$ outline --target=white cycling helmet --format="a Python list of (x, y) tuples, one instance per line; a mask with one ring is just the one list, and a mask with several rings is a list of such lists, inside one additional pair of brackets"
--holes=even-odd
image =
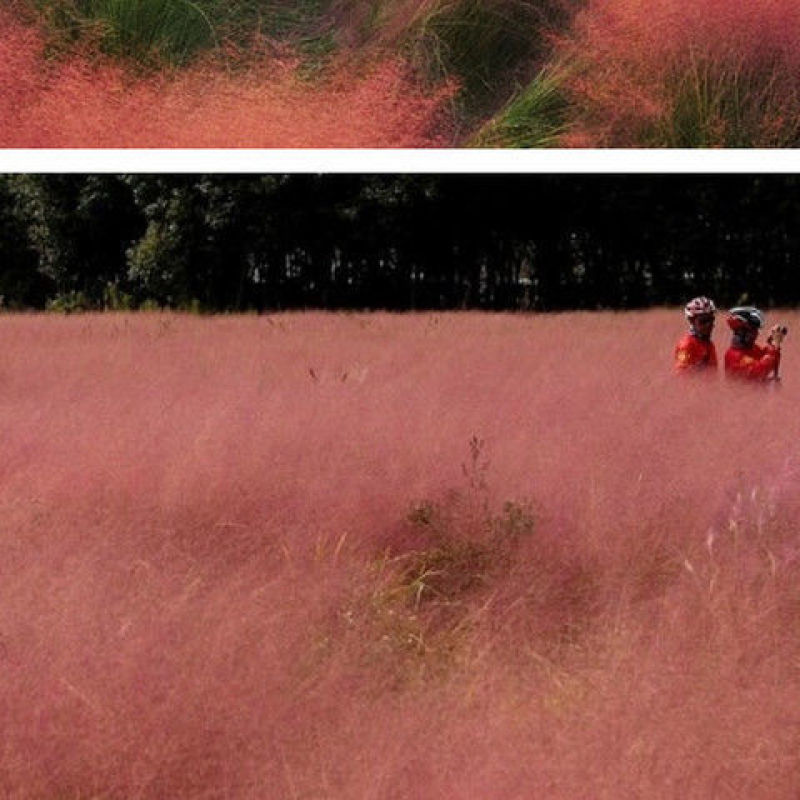
[(707, 315), (716, 313), (716, 308), (712, 300), (704, 296), (700, 296), (694, 298), (687, 303), (684, 310), (685, 315), (688, 320), (692, 320), (695, 316)]

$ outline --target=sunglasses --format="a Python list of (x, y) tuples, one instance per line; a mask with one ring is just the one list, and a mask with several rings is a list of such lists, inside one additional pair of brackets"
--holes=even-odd
[(694, 318), (693, 322), (697, 324), (706, 324), (713, 323), (716, 318), (712, 315), (701, 315)]

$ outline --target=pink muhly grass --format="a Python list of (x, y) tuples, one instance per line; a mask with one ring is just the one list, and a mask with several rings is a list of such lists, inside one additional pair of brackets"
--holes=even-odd
[[(788, 341), (782, 391), (673, 379), (670, 353), (684, 326), (678, 310), (620, 314), (496, 315), (293, 314), (202, 318), (173, 314), (0, 317), (3, 457), (0, 487), (0, 703), (4, 719), (0, 770), (6, 795), (27, 797), (522, 797), (794, 797), (797, 777), (798, 632), (800, 553), (796, 541), (800, 374)], [(798, 314), (781, 315), (794, 330)]]
[[(574, 133), (574, 144), (600, 146), (681, 145), (680, 137), (695, 137), (700, 143), (715, 146), (795, 146), (800, 135), (800, 95), (796, 89), (800, 75), (800, 8), (789, 0), (761, 0), (749, 3), (732, 3), (725, 0), (705, 0), (688, 4), (672, 0), (593, 0), (577, 16), (563, 47), (582, 67), (569, 86), (579, 117)], [(699, 125), (703, 130), (680, 130), (687, 125)], [(681, 120), (689, 113), (702, 119)]]
[(0, 117), (3, 127), (10, 131), (14, 129), (18, 113), (25, 102), (36, 96), (41, 89), (40, 80), (42, 43), (36, 30), (32, 27), (20, 24), (8, 10), (0, 10)]
[(0, 123), (0, 147), (341, 147), (421, 147), (450, 145), (452, 135), (446, 102), (454, 92), (452, 85), (433, 89), (420, 88), (400, 60), (388, 59), (358, 69), (345, 66), (333, 67), (313, 82), (298, 77), (298, 63), (290, 57), (257, 49), (244, 65), (240, 55), (233, 67), (210, 58), (185, 69), (146, 76), (137, 74), (105, 57), (75, 54), (48, 61), (43, 54), (43, 43), (37, 32), (5, 15), (0, 19), (1, 45), (10, 57), (0, 62), (0, 109), (7, 112)]

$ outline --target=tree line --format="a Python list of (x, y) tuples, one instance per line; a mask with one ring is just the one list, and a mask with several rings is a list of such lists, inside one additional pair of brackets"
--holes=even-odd
[(166, 308), (232, 311), (311, 308), (415, 310), (434, 309), (622, 309), (681, 303), (696, 293), (708, 294), (729, 305), (745, 299), (768, 306), (800, 304), (800, 175), (540, 175), (518, 174), (360, 175), (353, 174), (225, 175), (6, 174), (0, 176), (0, 293), (5, 309)]

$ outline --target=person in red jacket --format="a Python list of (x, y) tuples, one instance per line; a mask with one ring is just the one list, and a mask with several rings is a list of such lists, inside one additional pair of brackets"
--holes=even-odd
[(727, 322), (733, 333), (732, 343), (725, 353), (725, 373), (727, 377), (757, 382), (777, 380), (781, 354), (781, 343), (787, 331), (784, 326), (777, 325), (772, 328), (764, 346), (756, 344), (759, 332), (765, 323), (764, 315), (757, 308), (750, 306), (741, 306), (730, 309), (727, 318)]
[(717, 364), (716, 348), (710, 338), (714, 327), (716, 309), (714, 303), (709, 298), (701, 296), (691, 299), (685, 307), (684, 312), (690, 329), (677, 343), (674, 353), (674, 374), (696, 374), (701, 372), (707, 374), (716, 374)]

